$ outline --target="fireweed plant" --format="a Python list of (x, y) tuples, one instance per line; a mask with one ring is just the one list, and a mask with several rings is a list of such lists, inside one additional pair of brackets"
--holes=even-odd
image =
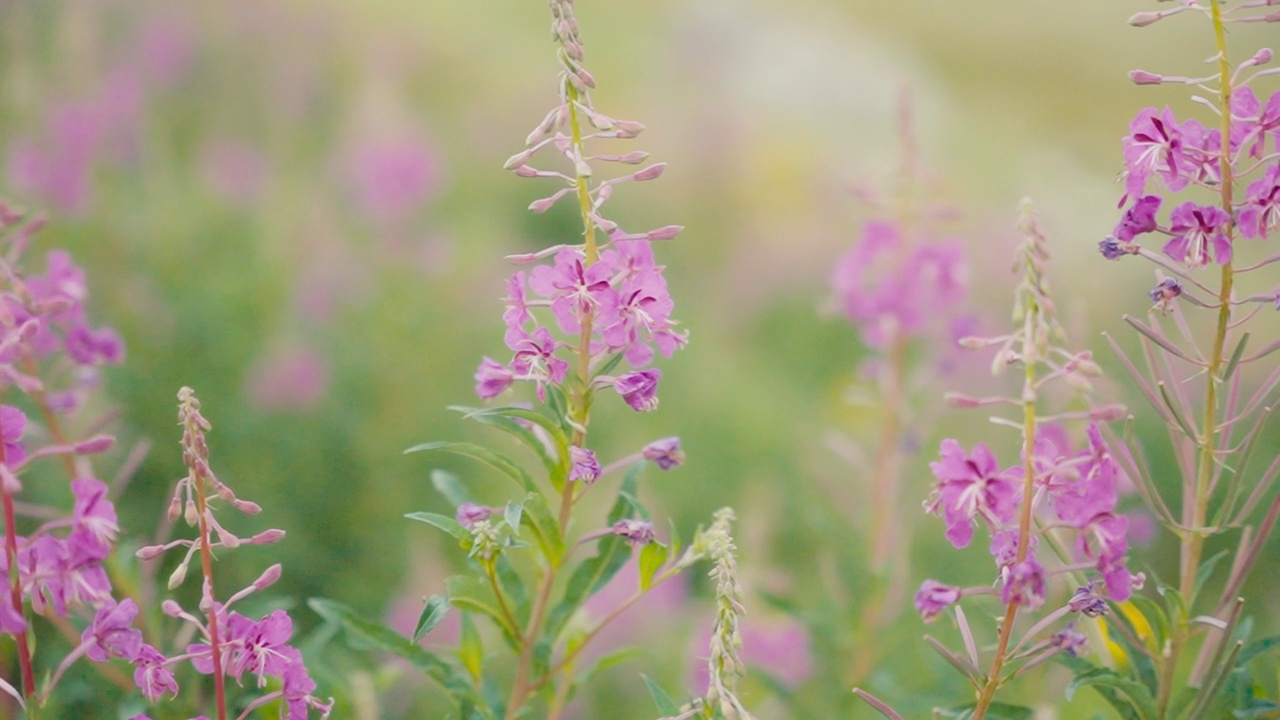
[[(624, 656), (613, 654), (580, 668), (581, 653), (603, 628), (652, 590), (703, 558), (710, 558), (717, 597), (716, 621), (708, 654), (710, 682), (705, 693), (682, 707), (646, 678), (659, 710), (670, 718), (750, 718), (735, 692), (736, 679), (744, 673), (737, 620), (743, 611), (730, 528), (734, 513), (725, 508), (684, 550), (673, 527), (668, 545), (658, 541), (653, 523), (637, 496), (638, 476), (647, 463), (667, 471), (685, 460), (678, 437), (658, 439), (629, 455), (603, 464), (587, 444), (592, 406), (602, 393), (640, 413), (656, 410), (661, 370), (651, 366), (655, 351), (669, 357), (688, 340), (676, 321), (662, 266), (655, 261), (654, 243), (675, 238), (683, 228), (672, 225), (645, 232), (628, 232), (602, 213), (617, 186), (658, 179), (666, 166), (659, 162), (602, 181), (601, 167), (645, 165), (649, 154), (637, 149), (618, 153), (610, 143), (634, 139), (644, 128), (640, 123), (611, 117), (595, 109), (590, 94), (597, 82), (584, 66), (584, 51), (571, 0), (551, 0), (551, 31), (560, 67), (558, 101), (505, 166), (519, 177), (557, 180), (563, 187), (529, 206), (539, 214), (563, 200), (577, 201), (583, 240), (506, 258), (520, 268), (508, 280), (503, 316), (509, 361), (484, 358), (475, 373), (477, 397), (490, 402), (518, 386), (531, 386), (536, 404), (488, 408), (454, 407), (468, 417), (511, 435), (539, 460), (547, 480), (540, 484), (518, 463), (486, 447), (462, 442), (432, 442), (405, 452), (440, 451), (466, 456), (491, 466), (516, 483), (518, 495), (505, 503), (479, 502), (456, 477), (436, 470), (433, 485), (456, 507), (454, 517), (420, 511), (407, 516), (453, 535), (468, 556), (470, 573), (448, 578), (445, 594), (427, 599), (410, 641), (357, 617), (348, 608), (329, 601), (312, 602), (318, 611), (364, 641), (408, 659), (444, 687), (460, 718), (561, 717), (577, 690), (599, 670)], [(638, 564), (639, 591), (593, 623), (585, 621), (578, 610), (630, 561)], [(453, 609), (461, 613), (461, 641), (453, 656), (428, 653), (415, 644)], [(603, 493), (614, 475), (623, 475), (607, 519), (584, 517), (579, 504), (587, 495)], [(504, 669), (483, 646), (485, 638), (496, 639), (508, 652), (512, 662)], [(544, 156), (561, 159), (567, 170), (545, 170), (532, 165)]]
[[(913, 523), (907, 507), (923, 488), (913, 486), (913, 448), (928, 440), (931, 421), (943, 405), (937, 399), (940, 380), (954, 364), (955, 338), (968, 333), (974, 318), (964, 312), (969, 272), (962, 242), (946, 236), (947, 224), (957, 216), (954, 208), (936, 202), (941, 188), (919, 158), (909, 92), (903, 91), (898, 107), (899, 162), (889, 179), (858, 182), (855, 195), (871, 215), (854, 244), (836, 263), (830, 278), (834, 310), (852, 325), (867, 353), (844, 397), (857, 418), (874, 418), (874, 433), (832, 432), (828, 443), (850, 466), (859, 481), (853, 503), (831, 497), (850, 538), (869, 548), (863, 571), (841, 573), (823, 593), (797, 593), (786, 599), (785, 607), (806, 622), (813, 637), (838, 644), (840, 661), (828, 669), (844, 685), (861, 683), (875, 668), (887, 634), (909, 601), (910, 565), (896, 560), (909, 554)], [(821, 598), (821, 610), (800, 612), (816, 595)], [(848, 542), (837, 542), (828, 551), (846, 555)], [(906, 287), (921, 289), (907, 294)]]
[[(214, 549), (277, 542), (285, 533), (271, 529), (242, 540), (215, 520), (210, 502), (219, 496), (244, 513), (256, 514), (261, 508), (238, 498), (210, 470), (204, 434), (210, 427), (189, 389), (180, 393), (184, 456), (190, 475), (179, 481), (167, 521), (182, 519), (199, 528), (199, 537), (143, 548), (136, 553), (154, 571), (154, 560), (170, 548), (184, 547), (187, 553), (169, 579), (170, 589), (182, 584), (193, 556), (200, 556), (203, 582), (199, 616), (189, 614), (170, 599), (157, 609), (192, 625), (192, 632), (177, 632), (168, 642), (176, 648), (167, 655), (158, 648), (167, 644), (159, 638), (147, 638), (136, 624), (141, 612), (154, 611), (142, 580), (115, 553), (120, 530), (112, 495), (117, 491), (95, 476), (89, 457), (112, 447), (113, 437), (99, 433), (77, 440), (78, 411), (96, 401), (100, 368), (123, 360), (124, 346), (113, 330), (88, 324), (86, 276), (63, 251), (50, 252), (44, 274), (23, 273), (19, 263), (41, 220), (24, 221), (23, 215), (0, 200), (0, 229), (6, 243), (0, 300), (0, 373), (6, 390), (23, 394), (22, 405), (33, 408), (42, 427), (16, 406), (0, 406), (0, 499), (3, 505), (5, 591), (0, 596), (0, 634), (13, 640), (17, 667), (0, 666), (0, 688), (28, 718), (63, 716), (70, 706), (59, 702), (55, 690), (79, 660), (89, 660), (104, 678), (121, 688), (131, 707), (178, 697), (177, 673), (213, 675), (214, 695), (207, 700), (199, 681), (175, 705), (185, 709), (208, 707), (217, 719), (245, 718), (263, 705), (274, 704), (282, 718), (304, 720), (312, 709), (327, 717), (329, 706), (311, 694), (315, 688), (297, 650), (288, 645), (293, 621), (280, 609), (257, 621), (229, 610), (233, 604), (277, 581), (281, 566), (272, 566), (255, 583), (222, 603), (214, 602), (212, 564)], [(251, 675), (259, 688), (275, 683), (229, 715), (227, 677), (239, 681)], [(61, 458), (69, 492), (59, 491), (39, 463)], [(38, 636), (51, 632), (59, 634), (68, 650), (51, 638), (41, 641), (63, 653), (54, 664), (36, 654)], [(70, 495), (70, 512), (48, 504), (45, 500)], [(119, 477), (127, 479), (141, 457), (134, 454)], [(123, 671), (114, 660), (130, 664), (132, 672)], [(35, 500), (24, 500), (30, 484)]]
[[(1280, 21), (1270, 2), (1188, 2), (1166, 11), (1137, 13), (1130, 22), (1139, 28), (1187, 11), (1209, 19), (1216, 44), (1213, 75), (1195, 79), (1134, 70), (1129, 77), (1139, 85), (1178, 83), (1200, 88), (1211, 96), (1193, 98), (1216, 115), (1216, 127), (1177, 118), (1169, 108), (1141, 110), (1124, 141), (1124, 215), (1099, 250), (1108, 261), (1138, 256), (1157, 265), (1149, 318), (1124, 317), (1137, 332), (1145, 372), (1110, 337), (1106, 338), (1169, 433), (1178, 477), (1176, 500), (1160, 485), (1143, 455), (1131, 448), (1130, 432), (1116, 433), (1106, 424), (1124, 413), (1118, 406), (1083, 402), (1079, 408), (1044, 416), (1046, 383), (1063, 380), (1082, 386), (1096, 370), (1088, 354), (1064, 351), (1044, 273), (1047, 252), (1034, 221), (1023, 219), (1027, 240), (1019, 255), (1024, 278), (1015, 307), (1016, 332), (998, 339), (967, 339), (966, 345), (998, 347), (992, 369), (1021, 366), (1025, 381), (1017, 398), (950, 397), (962, 408), (1006, 404), (1022, 406), (1021, 420), (994, 418), (995, 423), (1022, 428), (1022, 463), (1005, 470), (984, 443), (967, 449), (954, 440), (943, 441), (940, 460), (931, 466), (939, 484), (925, 507), (945, 520), (947, 538), (958, 548), (972, 543), (975, 525), (988, 529), (999, 575), (994, 586), (965, 587), (928, 579), (916, 594), (916, 607), (928, 621), (952, 610), (966, 647), (961, 653), (929, 640), (973, 685), (976, 701), (944, 712), (965, 718), (1029, 717), (1029, 709), (995, 701), (996, 693), (1020, 673), (1052, 657), (1075, 671), (1067, 695), (1090, 685), (1124, 718), (1158, 719), (1274, 716), (1279, 708), (1273, 667), (1256, 663), (1277, 639), (1248, 640), (1252, 624), (1239, 593), (1280, 516), (1280, 498), (1272, 490), (1280, 459), (1259, 470), (1250, 459), (1272, 409), (1280, 370), (1269, 369), (1259, 384), (1246, 388), (1248, 369), (1280, 348), (1276, 340), (1250, 352), (1249, 322), (1264, 309), (1280, 307), (1273, 281), (1262, 280), (1265, 291), (1242, 294), (1235, 284), (1280, 260), (1275, 254), (1244, 266), (1236, 256), (1265, 241), (1280, 221), (1280, 151), (1280, 91), (1266, 95), (1257, 81), (1276, 71), (1259, 68), (1273, 60), (1268, 48), (1233, 66), (1226, 42), (1227, 23)], [(1146, 574), (1128, 570), (1128, 518), (1116, 512), (1118, 490), (1131, 483), (1152, 515), (1179, 540), (1178, 578), (1170, 584), (1152, 576), (1156, 597), (1142, 591)], [(995, 647), (978, 643), (959, 601), (992, 593), (1000, 596)], [(1206, 539), (1239, 530), (1236, 551), (1203, 557)], [(1091, 619), (1109, 641), (1088, 654), (1083, 617)], [(1087, 421), (1086, 442), (1074, 450), (1065, 425)], [(1065, 602), (1049, 602), (1058, 575), (1076, 588)], [(854, 690), (887, 717), (901, 717), (884, 702)], [(1207, 325), (1183, 312), (1186, 306), (1208, 312)], [(1034, 614), (1034, 624), (1020, 633), (1018, 620)], [(1218, 566), (1227, 558), (1225, 578), (1215, 585)], [(1050, 552), (1061, 562), (1055, 570), (1045, 566)], [(1173, 206), (1164, 222), (1159, 216), (1166, 203)], [(1268, 506), (1256, 527), (1256, 510)]]

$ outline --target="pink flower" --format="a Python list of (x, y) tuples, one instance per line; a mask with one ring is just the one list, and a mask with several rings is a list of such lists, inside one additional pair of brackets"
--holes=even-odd
[(653, 368), (645, 370), (623, 374), (614, 380), (613, 387), (628, 405), (637, 411), (646, 412), (656, 409), (658, 405), (658, 399), (656, 393), (658, 382), (662, 371)]
[(280, 347), (270, 350), (256, 361), (250, 369), (245, 391), (247, 399), (259, 409), (271, 411), (300, 411), (314, 408), (322, 399), (329, 386), (329, 368), (325, 358), (313, 348), (298, 344)]
[(511, 369), (485, 356), (475, 374), (476, 385), (475, 389), (477, 396), (485, 400), (489, 400), (497, 396), (507, 389), (515, 381), (515, 374)]
[(929, 465), (939, 483), (928, 507), (929, 512), (936, 513), (940, 509), (947, 526), (946, 536), (956, 548), (966, 547), (972, 539), (974, 519), (980, 518), (996, 527), (1012, 522), (1021, 492), (1013, 471), (1000, 472), (995, 457), (985, 444), (977, 444), (968, 456), (959, 443), (950, 438), (942, 442), (940, 460)]
[(1156, 216), (1163, 199), (1155, 195), (1148, 195), (1137, 199), (1125, 213), (1113, 233), (1115, 239), (1124, 242), (1129, 242), (1139, 235), (1153, 232), (1157, 227)]
[(961, 588), (942, 584), (929, 578), (922, 585), (914, 597), (915, 606), (925, 622), (933, 622), (943, 610), (960, 599), (962, 595)]
[(593, 484), (600, 476), (601, 468), (595, 454), (591, 450), (572, 445), (569, 450), (571, 465), (568, 481), (581, 481), (587, 485)]
[(685, 455), (681, 448), (680, 438), (676, 437), (668, 437), (650, 443), (642, 450), (642, 456), (647, 460), (656, 464), (660, 469), (665, 471), (683, 464)]
[(1231, 261), (1232, 249), (1226, 233), (1232, 218), (1225, 212), (1214, 206), (1203, 206), (1188, 200), (1172, 211), (1170, 232), (1175, 236), (1164, 246), (1164, 252), (1178, 262), (1184, 262), (1192, 267), (1202, 267), (1210, 261), (1209, 248), (1213, 248), (1214, 258), (1218, 264), (1225, 264)]
[(1255, 239), (1264, 239), (1272, 229), (1280, 225), (1280, 163), (1270, 165), (1260, 179), (1253, 182), (1247, 188), (1245, 201), (1238, 214), (1240, 232), (1245, 237)]
[(138, 613), (138, 607), (132, 599), (126, 599), (118, 604), (112, 599), (107, 599), (98, 609), (92, 622), (82, 634), (82, 641), (88, 645), (85, 653), (88, 658), (97, 662), (104, 662), (113, 657), (121, 658), (131, 661), (138, 657), (143, 645), (142, 632), (133, 628), (132, 624)]
[(1170, 109), (1166, 107), (1162, 110), (1147, 108), (1141, 111), (1130, 124), (1130, 135), (1123, 140), (1128, 175), (1127, 184), (1127, 195), (1134, 197), (1142, 195), (1148, 178), (1154, 174), (1160, 174), (1169, 190), (1176, 192), (1184, 188), (1188, 183), (1186, 146), (1199, 147), (1203, 128), (1192, 120), (1179, 126)]
[(405, 219), (409, 214), (429, 200), (439, 187), (441, 171), (435, 155), (425, 142), (415, 137), (370, 142), (356, 149), (352, 158), (350, 168), (355, 198), (360, 209), (373, 220), (384, 223), (395, 223)]
[(134, 660), (135, 665), (134, 678), (135, 683), (145, 697), (155, 703), (166, 693), (176, 696), (179, 689), (173, 674), (166, 666), (168, 660), (155, 648), (148, 644), (143, 644)]

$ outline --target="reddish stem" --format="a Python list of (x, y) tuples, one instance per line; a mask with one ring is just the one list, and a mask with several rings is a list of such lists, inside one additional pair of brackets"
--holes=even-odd
[(213, 601), (215, 596), (213, 582), (212, 559), (210, 547), (210, 536), (207, 517), (207, 506), (203, 473), (193, 468), (200, 522), (201, 556), (203, 575), (211, 605), (208, 614), (209, 630), (217, 712), (218, 720), (227, 720), (225, 681), (222, 669), (217, 608)]
[[(17, 550), (17, 534), (13, 499), (4, 480), (0, 478), (0, 495), (3, 499), (3, 508), (5, 528), (5, 551), (10, 571), (10, 589), (12, 605), (15, 610), (21, 611), (23, 604)], [(33, 699), (36, 693), (31, 655), (26, 631), (16, 634), (24, 697)], [(7, 466), (7, 455), (4, 444), (0, 441), (0, 465)]]

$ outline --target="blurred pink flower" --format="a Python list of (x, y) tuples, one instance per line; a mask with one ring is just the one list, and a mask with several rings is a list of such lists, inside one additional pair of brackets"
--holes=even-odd
[(196, 54), (197, 39), (195, 31), (188, 23), (175, 17), (152, 19), (140, 32), (136, 42), (139, 63), (149, 83), (161, 87), (168, 87), (177, 83), (188, 71), (192, 65)]
[[(584, 659), (577, 664), (584, 666), (592, 660), (632, 642), (640, 642), (653, 637), (653, 628), (663, 618), (670, 618), (686, 604), (688, 597), (688, 584), (686, 576), (678, 575), (652, 589), (640, 600), (605, 627), (583, 653)], [(639, 589), (638, 563), (632, 559), (601, 590), (587, 600), (583, 607), (583, 612), (592, 626), (634, 595)]]
[(329, 384), (329, 371), (325, 359), (312, 348), (295, 345), (271, 350), (258, 360), (250, 370), (245, 390), (248, 402), (263, 410), (306, 410), (315, 406), (323, 396)]
[(267, 160), (260, 151), (246, 142), (228, 139), (219, 139), (206, 144), (202, 154), (202, 174), (205, 182), (218, 197), (237, 205), (249, 205), (259, 199), (265, 188), (269, 169)]
[(360, 211), (377, 222), (391, 224), (402, 221), (430, 199), (438, 190), (440, 183), (440, 170), (437, 158), (431, 147), (421, 138), (403, 137), (396, 139), (372, 140), (356, 148), (351, 155), (349, 168), (354, 199)]
[(87, 211), (92, 201), (92, 164), (103, 134), (102, 118), (90, 103), (66, 103), (53, 107), (44, 125), (46, 135), (41, 141), (31, 137), (19, 137), (11, 147), (8, 165), (9, 181), (21, 192), (36, 194), (53, 203), (57, 210), (65, 214), (80, 215)]

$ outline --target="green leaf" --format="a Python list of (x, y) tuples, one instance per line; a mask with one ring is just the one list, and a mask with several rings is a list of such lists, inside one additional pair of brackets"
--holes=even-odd
[(466, 442), (446, 442), (422, 443), (405, 450), (404, 454), (429, 451), (442, 451), (469, 457), (491, 466), (511, 478), (527, 492), (536, 492), (536, 486), (528, 473), (508, 458), (482, 446)]
[[(465, 413), (464, 417), (502, 430), (513, 436), (538, 457), (547, 471), (554, 474), (563, 466), (567, 465), (567, 439), (559, 424), (540, 413), (522, 408), (511, 407), (495, 408), (473, 408), (461, 406), (450, 406), (449, 409)], [(516, 418), (538, 425), (546, 431), (554, 447), (549, 449), (540, 436), (526, 425), (518, 422)]]
[(416, 643), (436, 626), (446, 615), (450, 607), (448, 598), (441, 595), (433, 595), (427, 600), (416, 624), (411, 642)]
[(326, 621), (343, 628), (349, 637), (356, 638), (369, 646), (402, 658), (440, 684), (453, 703), (467, 702), (474, 703), (487, 709), (477, 694), (461, 668), (452, 661), (429, 652), (393, 630), (375, 622), (365, 619), (347, 606), (332, 600), (313, 598), (307, 604)]
[(561, 427), (562, 432), (569, 433), (571, 429), (567, 421), (568, 415), (568, 403), (564, 391), (558, 386), (550, 384), (546, 386), (547, 402), (547, 406), (552, 416)]
[(446, 588), (450, 603), (462, 610), (481, 613), (490, 617), (515, 646), (515, 638), (519, 637), (519, 630), (511, 625), (508, 619), (499, 606), (491, 588), (485, 583), (470, 576), (458, 575), (446, 579)]
[(607, 517), (607, 524), (611, 525), (621, 520), (639, 515), (647, 520), (635, 497), (640, 473), (645, 463), (636, 462), (628, 470), (621, 484), (614, 504)]
[(523, 503), (517, 503), (512, 501), (507, 503), (504, 512), (504, 520), (511, 529), (513, 535), (518, 537), (523, 509)]
[(1224, 558), (1228, 556), (1229, 552), (1224, 550), (1205, 560), (1197, 571), (1194, 586), (1192, 598), (1192, 604), (1194, 605), (1195, 598), (1198, 598), (1203, 587), (1211, 577), (1214, 570), (1218, 563)]
[(634, 658), (642, 657), (645, 653), (637, 648), (631, 647), (625, 647), (602, 656), (574, 678), (574, 687), (581, 687), (587, 685), (600, 673), (610, 668), (617, 666)]
[(644, 546), (640, 552), (639, 563), (639, 584), (642, 591), (648, 591), (653, 583), (654, 576), (662, 567), (667, 560), (669, 551), (666, 545), (654, 541)]
[(495, 561), (495, 569), (500, 585), (510, 600), (518, 621), (523, 625), (527, 622), (529, 610), (529, 598), (524, 581), (514, 569), (505, 555), (500, 555)]
[(521, 522), (533, 532), (537, 545), (552, 566), (558, 566), (565, 554), (565, 544), (557, 521), (553, 516), (544, 495), (539, 492), (530, 492), (523, 502), (523, 512)]
[(459, 649), (459, 656), (463, 665), (477, 684), (481, 682), (483, 677), (483, 660), (484, 656), (482, 642), (475, 624), (468, 613), (463, 613), (461, 617), (461, 635)]
[(1260, 639), (1251, 643), (1244, 648), (1240, 653), (1237, 660), (1237, 667), (1243, 667), (1260, 655), (1267, 652), (1272, 649), (1280, 646), (1280, 635), (1275, 635)]
[(430, 478), (433, 486), (447, 502), (456, 507), (469, 502), (474, 502), (470, 495), (456, 475), (441, 469), (435, 469), (430, 472)]
[[(1147, 643), (1147, 647), (1154, 652), (1159, 652), (1169, 635), (1170, 624), (1168, 616), (1160, 605), (1149, 598), (1134, 593), (1129, 599), (1135, 610), (1139, 612), (1151, 628), (1153, 637)], [(1137, 633), (1131, 621), (1129, 625)], [(1122, 611), (1119, 615), (1124, 616)], [(1124, 621), (1128, 622), (1127, 616)]]
[(1110, 689), (1124, 696), (1143, 720), (1157, 720), (1160, 716), (1154, 699), (1146, 686), (1135, 680), (1123, 677), (1108, 668), (1094, 668), (1076, 676), (1066, 688), (1066, 697), (1070, 701), (1077, 690), (1087, 686)]
[(657, 683), (647, 676), (642, 674), (641, 677), (645, 684), (656, 706), (658, 712), (665, 716), (674, 716), (680, 714), (680, 708)]
[(673, 518), (668, 517), (670, 551), (670, 556), (674, 558), (679, 558), (683, 548), (679, 533)]
[[(993, 702), (988, 709), (985, 717), (995, 720), (1031, 720), (1034, 716), (1034, 711), (1030, 708), (1003, 703)], [(939, 715), (944, 718), (959, 720), (964, 720), (973, 716), (976, 703), (972, 703), (967, 705), (938, 709)]]
[(453, 518), (433, 513), (425, 512), (415, 512), (404, 515), (404, 517), (431, 525), (441, 529), (459, 539), (469, 537), (470, 533), (464, 528)]

